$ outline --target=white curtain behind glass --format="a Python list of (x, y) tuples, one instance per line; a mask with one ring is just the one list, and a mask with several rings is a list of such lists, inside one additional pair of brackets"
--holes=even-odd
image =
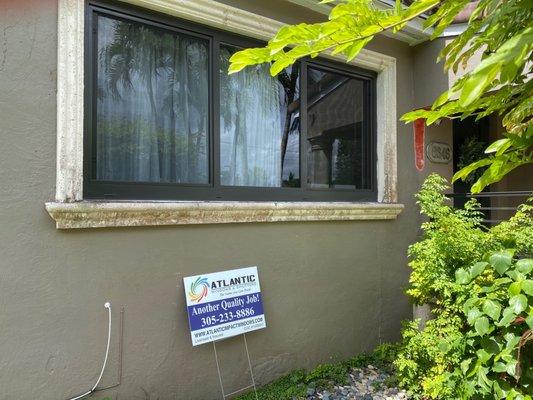
[(209, 183), (208, 150), (208, 52), (206, 43), (192, 38), (179, 36), (145, 26), (104, 17), (98, 17), (98, 76), (96, 178), (100, 180), (190, 183)]
[(285, 91), (277, 78), (271, 76), (269, 72), (269, 66), (265, 65), (247, 68), (237, 74), (227, 75), (228, 60), (232, 53), (227, 47), (221, 47), (221, 63), (220, 84), (221, 100), (220, 137), (221, 185), (269, 187), (278, 187), (282, 186), (281, 161), (281, 143), (287, 110)]

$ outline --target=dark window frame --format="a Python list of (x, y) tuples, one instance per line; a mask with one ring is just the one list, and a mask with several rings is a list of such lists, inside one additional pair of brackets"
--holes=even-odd
[[(377, 201), (376, 84), (376, 73), (353, 66), (325, 59), (302, 59), (299, 64), (300, 72), (300, 152), (300, 187), (256, 187), (220, 186), (220, 155), (218, 151), (220, 142), (220, 115), (218, 95), (220, 91), (219, 72), (219, 53), (220, 43), (241, 47), (252, 47), (264, 45), (262, 42), (242, 36), (133, 6), (102, 0), (94, 0), (87, 3), (85, 17), (85, 34), (84, 153), (84, 199), (117, 200), (230, 201)], [(101, 181), (93, 178), (93, 166), (95, 162), (96, 152), (94, 139), (96, 132), (93, 125), (96, 120), (96, 80), (97, 60), (95, 56), (97, 41), (97, 14), (144, 24), (153, 27), (205, 39), (209, 42), (209, 116), (208, 120), (209, 132), (209, 184), (190, 184), (143, 182)], [(307, 66), (341, 74), (364, 81), (365, 87), (365, 133), (370, 135), (369, 164), (370, 189), (318, 188), (307, 188)]]

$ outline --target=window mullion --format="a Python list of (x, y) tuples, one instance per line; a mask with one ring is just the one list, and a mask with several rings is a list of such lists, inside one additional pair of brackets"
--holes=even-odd
[(220, 187), (220, 39), (215, 35), (211, 41), (210, 61), (211, 69), (210, 95), (209, 95), (211, 107), (210, 108), (211, 112), (209, 117), (211, 130), (210, 134), (211, 140), (211, 146), (210, 169), (212, 174), (211, 179), (211, 183), (216, 190)]
[(95, 170), (93, 163), (95, 159), (95, 138), (93, 135), (93, 129), (92, 124), (95, 119), (95, 100), (94, 89), (96, 80), (94, 76), (96, 69), (96, 59), (98, 58), (93, 55), (98, 53), (95, 50), (97, 39), (97, 19), (96, 14), (87, 8), (85, 15), (88, 29), (85, 32), (85, 45), (84, 49), (87, 55), (85, 59), (85, 69), (90, 72), (85, 75), (84, 82), (85, 87), (84, 110), (84, 154), (86, 155), (84, 158), (84, 193), (89, 181), (93, 179)]
[(300, 63), (300, 140), (300, 173), (301, 189), (304, 193), (305, 199), (307, 195), (308, 186), (307, 183), (308, 178), (307, 163), (307, 129), (308, 125), (307, 114), (307, 62), (303, 59)]
[(372, 189), (377, 192), (378, 185), (377, 170), (378, 161), (377, 146), (377, 115), (376, 92), (376, 81), (375, 79), (369, 82), (369, 105), (368, 109), (370, 126), (369, 127), (371, 137), (372, 135), (371, 148), (369, 151), (371, 154), (371, 168), (370, 173), (371, 177)]

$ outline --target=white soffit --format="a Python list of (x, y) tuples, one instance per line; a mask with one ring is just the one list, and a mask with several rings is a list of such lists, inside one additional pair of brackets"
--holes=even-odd
[[(416, 45), (429, 39), (432, 30), (430, 29), (425, 30), (423, 27), (424, 18), (417, 18), (408, 23), (406, 27), (402, 31), (397, 33), (385, 32), (383, 35), (408, 43), (410, 45)], [(333, 4), (320, 4), (319, 0), (285, 0), (291, 3), (304, 7), (325, 15), (329, 15), (332, 5)], [(391, 8), (391, 0), (374, 0), (375, 5), (380, 9), (384, 9)]]
[(439, 37), (443, 37), (445, 38), (450, 37), (454, 37), (458, 36), (464, 32), (468, 27), (468, 23), (459, 23), (457, 24), (453, 24), (447, 27), (444, 31)]

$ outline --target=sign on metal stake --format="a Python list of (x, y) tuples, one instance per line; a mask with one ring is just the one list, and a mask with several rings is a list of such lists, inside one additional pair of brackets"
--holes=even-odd
[[(257, 399), (258, 399), (255, 381), (245, 333), (267, 327), (266, 326), (257, 267), (249, 267), (183, 278), (191, 338), (193, 346), (212, 342), (221, 391), (224, 400), (242, 391), (253, 388)], [(225, 393), (220, 368), (216, 345), (221, 340), (242, 334), (251, 378), (251, 385), (245, 387), (229, 393)]]

